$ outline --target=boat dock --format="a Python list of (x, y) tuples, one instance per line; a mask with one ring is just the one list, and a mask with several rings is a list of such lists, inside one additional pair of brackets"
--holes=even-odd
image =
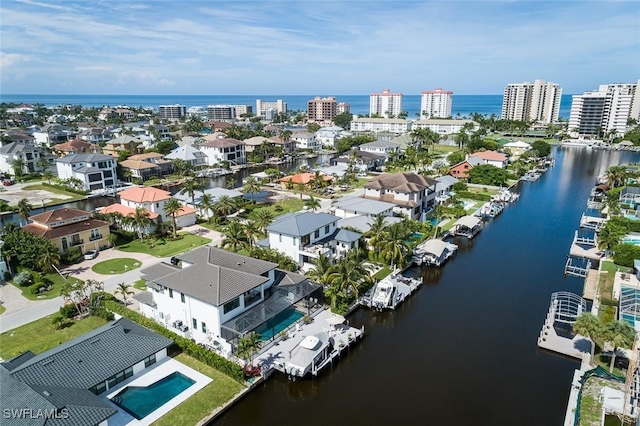
[(587, 274), (583, 290), (583, 298), (586, 300), (590, 300), (592, 301), (596, 299), (596, 297), (600, 275), (599, 271), (594, 269), (590, 269)]
[[(282, 336), (263, 348), (260, 353), (255, 359), (254, 363), (261, 366), (263, 376), (267, 379), (275, 370), (286, 374), (292, 379), (300, 378), (309, 374), (315, 376), (326, 367), (332, 363), (353, 345), (364, 337), (364, 327), (359, 329), (350, 326), (344, 317), (333, 313), (329, 310), (319, 310), (312, 318), (311, 322), (299, 325), (289, 330), (286, 336)], [(305, 365), (299, 365), (300, 360), (304, 361)], [(290, 367), (295, 362), (296, 368)]]
[(358, 303), (362, 305), (373, 309), (382, 310), (386, 309), (395, 310), (403, 301), (417, 290), (422, 284), (421, 280), (405, 277), (396, 272), (383, 279), (364, 295), (359, 299)]

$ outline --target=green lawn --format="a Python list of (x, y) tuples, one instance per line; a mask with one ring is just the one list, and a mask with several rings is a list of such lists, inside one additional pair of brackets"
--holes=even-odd
[(460, 150), (458, 146), (442, 145), (435, 145), (433, 148), (433, 153), (436, 154), (441, 154), (449, 152), (456, 152)]
[[(63, 195), (71, 198), (64, 198), (65, 202), (78, 200), (85, 199), (86, 196), (79, 194), (68, 192), (57, 188), (41, 185), (43, 184), (36, 184), (32, 185), (29, 185), (22, 188), (26, 191), (33, 190), (40, 190), (49, 192), (54, 194)], [(54, 200), (46, 204), (47, 205), (59, 202), (61, 200), (55, 199)]]
[(142, 291), (146, 291), (147, 289), (146, 285), (146, 281), (142, 279), (139, 279), (133, 283), (133, 287), (137, 289)]
[(0, 315), (6, 311), (6, 309), (1, 303), (0, 306)]
[(212, 382), (165, 415), (152, 424), (157, 426), (166, 425), (193, 425), (198, 423), (202, 419), (207, 416), (214, 410), (233, 398), (239, 392), (243, 389), (243, 386), (224, 374), (184, 354), (180, 354), (174, 358), (180, 362), (213, 379)]
[(112, 275), (121, 274), (140, 267), (142, 263), (137, 260), (132, 258), (116, 258), (97, 263), (91, 267), (92, 271), (99, 274), (108, 275)]
[(388, 276), (391, 272), (392, 272), (390, 267), (388, 266), (384, 266), (384, 267), (373, 275), (373, 278), (377, 280), (381, 280)]
[(304, 201), (297, 198), (289, 198), (273, 203), (264, 203), (258, 204), (252, 209), (252, 212), (247, 212), (242, 214), (241, 216), (250, 218), (252, 215), (252, 213), (261, 210), (267, 210), (271, 212), (274, 217), (288, 213), (302, 210), (304, 205)]
[(60, 275), (56, 273), (46, 274), (44, 276), (52, 281), (51, 290), (38, 294), (31, 294), (28, 287), (22, 287), (18, 286), (12, 282), (10, 283), (21, 290), (24, 297), (30, 300), (45, 300), (53, 298), (60, 296), (60, 291), (67, 281), (72, 282), (78, 282), (82, 281), (73, 277), (68, 277), (65, 281)]
[(78, 321), (69, 320), (66, 325), (56, 331), (51, 324), (53, 314), (7, 332), (0, 334), (0, 358), (7, 359), (30, 349), (35, 353), (40, 353), (79, 336), (100, 326), (106, 324), (106, 321), (98, 317), (88, 317)]
[(209, 238), (202, 237), (187, 233), (180, 233), (177, 240), (173, 240), (169, 238), (162, 240), (147, 239), (142, 242), (138, 239), (122, 244), (117, 245), (117, 250), (125, 252), (136, 253), (145, 253), (150, 254), (156, 257), (169, 257), (181, 253), (185, 251), (211, 242)]
[(602, 300), (612, 300), (612, 296), (615, 274), (616, 271), (628, 272), (631, 270), (625, 267), (614, 264), (614, 262), (610, 261), (603, 261), (601, 267), (601, 272), (599, 284), (599, 288)]

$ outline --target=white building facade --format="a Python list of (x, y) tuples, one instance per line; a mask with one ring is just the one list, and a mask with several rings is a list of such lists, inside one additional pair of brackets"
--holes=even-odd
[(452, 108), (452, 98), (453, 92), (441, 89), (442, 88), (437, 88), (434, 90), (423, 91), (421, 95), (420, 119), (437, 118), (447, 118), (451, 116)]
[(56, 160), (56, 166), (58, 177), (61, 179), (76, 178), (83, 182), (83, 190), (98, 190), (112, 188), (118, 183), (116, 171), (116, 160), (113, 156), (102, 154), (71, 154)]
[(372, 93), (370, 96), (370, 115), (377, 115), (388, 119), (390, 116), (397, 117), (402, 111), (402, 101), (403, 97), (402, 93), (394, 93), (390, 92), (390, 89), (384, 89), (382, 93)]
[(541, 80), (535, 80), (533, 84), (529, 82), (509, 84), (504, 90), (501, 117), (504, 120), (514, 120), (521, 121), (532, 120), (541, 123), (546, 124), (558, 121), (562, 89), (558, 84)]
[(439, 134), (445, 135), (459, 133), (465, 124), (469, 123), (473, 123), (473, 131), (479, 130), (479, 124), (471, 120), (449, 119), (426, 119), (413, 122), (411, 127), (413, 130), (418, 129), (429, 129)]
[(363, 118), (355, 118), (351, 121), (350, 128), (352, 132), (362, 132), (366, 131), (373, 132), (406, 133), (411, 129), (411, 121), (403, 119), (375, 118), (361, 117)]
[(159, 105), (159, 114), (161, 118), (171, 120), (178, 120), (181, 118), (186, 116), (186, 107), (183, 105), (176, 104), (174, 105)]

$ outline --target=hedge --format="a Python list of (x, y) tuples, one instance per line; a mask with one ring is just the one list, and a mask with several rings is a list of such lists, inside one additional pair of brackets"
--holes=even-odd
[(101, 302), (103, 306), (110, 311), (129, 319), (158, 333), (172, 340), (184, 353), (218, 370), (224, 374), (241, 383), (244, 383), (244, 373), (242, 369), (239, 365), (220, 356), (197, 344), (191, 340), (178, 335), (163, 326), (139, 313), (127, 308), (118, 302), (108, 300)]
[(456, 194), (459, 198), (475, 200), (482, 201), (489, 201), (491, 200), (491, 196), (490, 194), (474, 192), (470, 191), (460, 191), (456, 192)]
[(87, 195), (91, 192), (88, 190), (81, 190), (73, 188), (72, 187), (60, 184), (53, 184), (45, 182), (40, 183), (42, 186), (46, 186), (54, 188), (68, 192), (77, 194), (82, 195)]

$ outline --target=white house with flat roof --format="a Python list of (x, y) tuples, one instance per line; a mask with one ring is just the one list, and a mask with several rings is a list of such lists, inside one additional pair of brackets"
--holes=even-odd
[(205, 345), (223, 355), (229, 356), (238, 338), (255, 331), (265, 341), (276, 335), (281, 330), (273, 331), (273, 317), (287, 309), (298, 312), (300, 318), (321, 303), (321, 287), (301, 275), (276, 269), (277, 264), (237, 254), (210, 246), (203, 246), (177, 256), (172, 263), (158, 263), (142, 270), (142, 277), (147, 283), (148, 291), (136, 296), (140, 303), (142, 313), (177, 333)]
[(59, 179), (77, 178), (81, 181), (85, 190), (98, 190), (112, 188), (118, 183), (116, 171), (116, 158), (112, 156), (103, 154), (71, 154), (64, 157), (56, 159), (56, 168)]
[(459, 133), (464, 125), (467, 123), (473, 123), (473, 131), (479, 130), (479, 124), (471, 120), (453, 119), (423, 119), (413, 122), (412, 127), (413, 130), (418, 129), (429, 129), (439, 134), (445, 135)]
[(400, 148), (400, 144), (391, 141), (383, 140), (379, 140), (371, 142), (362, 144), (357, 148), (361, 151), (368, 152), (388, 157), (388, 156), (399, 152)]
[(296, 132), (291, 135), (291, 140), (295, 141), (298, 149), (309, 149), (316, 150), (316, 138), (315, 134), (307, 132)]
[(355, 118), (351, 121), (350, 128), (352, 132), (363, 132), (367, 131), (374, 132), (407, 133), (411, 128), (411, 121), (403, 119), (377, 118), (361, 117), (363, 118)]
[(383, 216), (392, 216), (395, 204), (386, 202), (350, 196), (345, 196), (334, 202), (332, 208), (334, 211), (334, 215), (340, 218), (345, 218), (357, 216), (368, 216), (372, 217)]
[(291, 257), (300, 266), (310, 263), (322, 254), (333, 261), (345, 255), (350, 249), (357, 247), (361, 234), (337, 228), (338, 217), (327, 213), (314, 213), (307, 211), (300, 211), (283, 215), (275, 219), (267, 228), (268, 238), (260, 243)]

